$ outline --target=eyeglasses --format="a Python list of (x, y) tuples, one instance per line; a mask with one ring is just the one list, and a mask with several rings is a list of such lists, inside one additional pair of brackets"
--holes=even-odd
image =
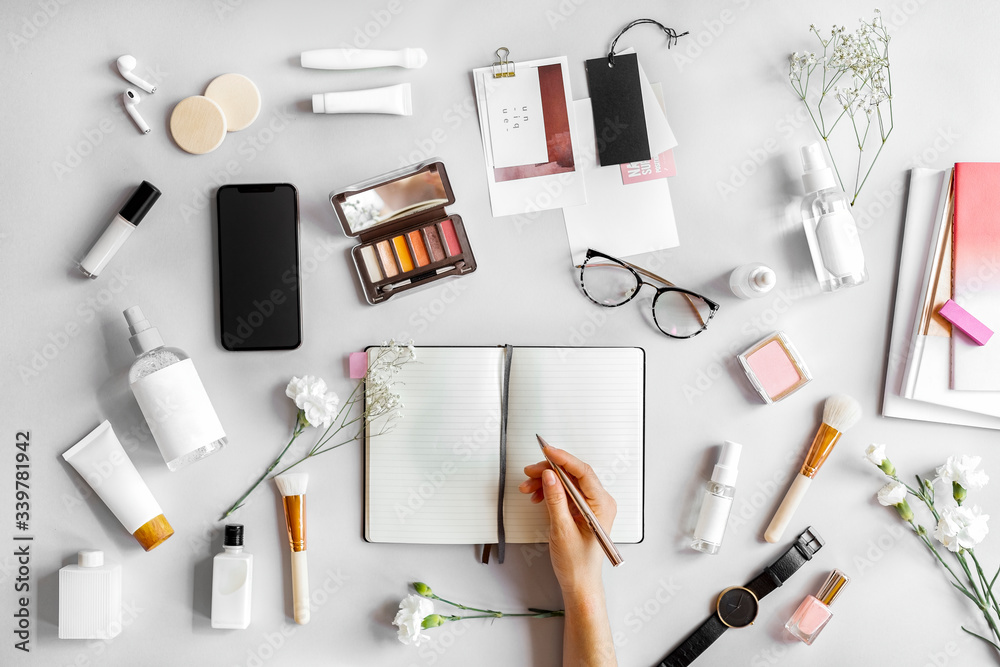
[[(653, 320), (659, 330), (667, 336), (681, 339), (690, 338), (704, 331), (720, 307), (717, 303), (697, 293), (677, 287), (665, 279), (637, 266), (589, 248), (584, 264), (577, 266), (580, 270), (580, 286), (585, 295), (596, 304), (606, 307), (616, 307), (631, 301), (645, 284), (656, 289), (652, 302)], [(643, 280), (640, 274), (663, 284), (667, 287), (658, 287)]]

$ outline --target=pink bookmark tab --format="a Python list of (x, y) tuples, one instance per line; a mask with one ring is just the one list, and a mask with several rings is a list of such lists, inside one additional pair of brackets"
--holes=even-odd
[(368, 356), (366, 352), (354, 352), (349, 355), (349, 370), (351, 379), (360, 379), (365, 377), (368, 367)]
[(938, 311), (940, 315), (969, 337), (980, 346), (985, 345), (993, 335), (993, 331), (950, 298)]

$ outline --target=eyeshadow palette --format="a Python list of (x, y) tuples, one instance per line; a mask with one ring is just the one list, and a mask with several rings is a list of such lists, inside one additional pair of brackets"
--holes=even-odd
[(331, 194), (331, 203), (347, 235), (358, 237), (362, 243), (351, 250), (366, 299), (370, 304), (377, 304), (398, 293), (424, 286), (441, 279), (472, 273), (477, 267), (461, 216), (445, 212), (445, 207), (456, 202), (443, 162), (433, 160), (407, 167)]

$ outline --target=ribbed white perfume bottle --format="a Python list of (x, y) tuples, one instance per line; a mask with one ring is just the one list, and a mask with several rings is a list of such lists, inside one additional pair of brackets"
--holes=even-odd
[(121, 564), (105, 563), (103, 551), (97, 550), (80, 550), (78, 554), (78, 564), (65, 566), (59, 570), (59, 626), (58, 635), (60, 639), (110, 639), (120, 634), (122, 628), (121, 609)]

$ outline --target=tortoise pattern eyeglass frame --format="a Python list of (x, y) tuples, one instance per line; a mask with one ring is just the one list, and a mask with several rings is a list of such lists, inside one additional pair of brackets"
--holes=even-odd
[[(580, 269), (579, 281), (581, 290), (587, 298), (596, 304), (605, 307), (616, 307), (626, 304), (635, 298), (643, 286), (647, 285), (656, 290), (652, 303), (652, 311), (654, 322), (661, 333), (675, 339), (686, 339), (691, 338), (703, 332), (720, 308), (719, 304), (701, 294), (682, 288), (678, 287), (671, 282), (641, 267), (589, 248), (583, 264), (575, 266)], [(587, 291), (584, 282), (584, 270), (594, 257), (610, 261), (632, 273), (636, 281), (637, 287), (631, 295), (619, 304), (608, 304), (602, 303), (593, 298)], [(680, 336), (669, 333), (661, 326), (656, 317), (656, 303), (662, 294), (674, 292), (684, 294), (702, 325), (700, 329), (686, 336)], [(709, 305), (710, 311), (707, 318), (702, 317), (691, 297), (700, 299)], [(667, 287), (658, 287), (644, 280), (642, 275), (662, 283)]]

